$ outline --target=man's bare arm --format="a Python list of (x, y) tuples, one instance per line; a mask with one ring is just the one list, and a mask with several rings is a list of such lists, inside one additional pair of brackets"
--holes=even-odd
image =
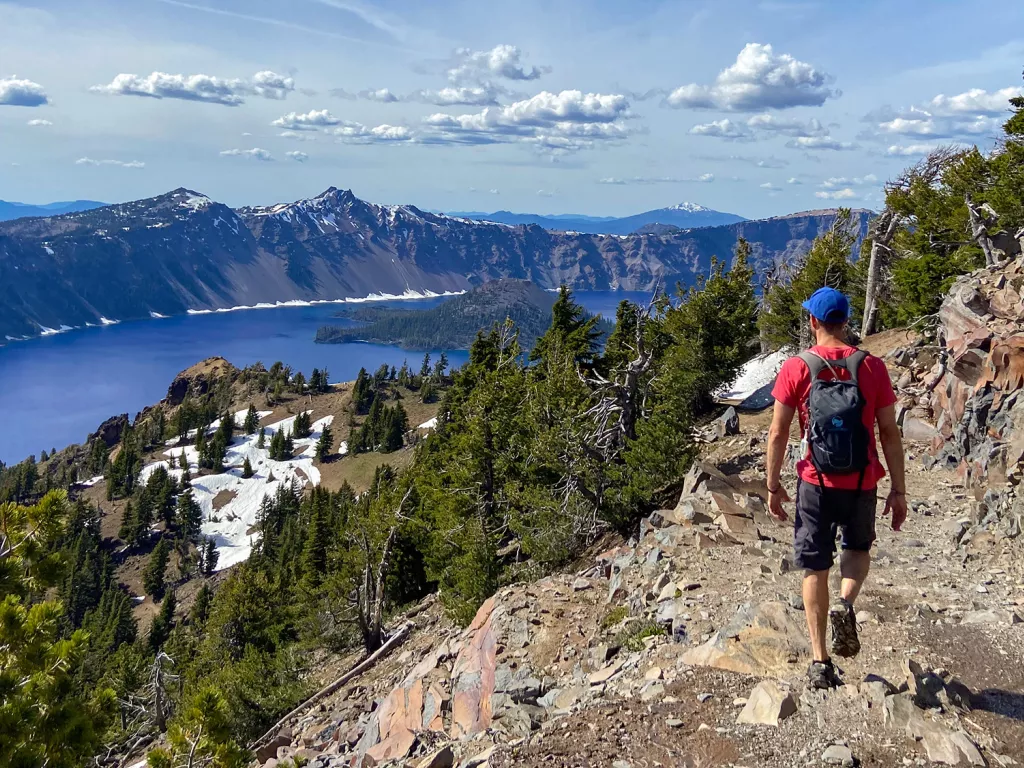
[(879, 433), (879, 438), (891, 480), (891, 492), (887, 501), (883, 514), (887, 514), (891, 511), (893, 515), (892, 526), (894, 530), (899, 530), (907, 515), (905, 463), (901, 432), (896, 422), (895, 406), (891, 405), (876, 411), (876, 417)]
[(769, 512), (778, 519), (784, 520), (787, 516), (782, 507), (782, 503), (791, 499), (781, 485), (781, 473), (789, 438), (789, 434), (795, 410), (791, 407), (776, 400), (774, 407), (772, 423), (769, 432), (767, 450), (766, 469), (767, 483), (769, 494)]

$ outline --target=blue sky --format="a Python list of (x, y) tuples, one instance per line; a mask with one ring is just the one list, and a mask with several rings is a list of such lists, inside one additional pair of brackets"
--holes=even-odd
[[(1024, 4), (1018, 1), (860, 0), (856, 2), (759, 0), (429, 2), (333, 0), (63, 0), (0, 5), (0, 199), (33, 202), (82, 198), (116, 201), (146, 197), (183, 185), (235, 206), (310, 198), (332, 184), (369, 200), (445, 210), (494, 210), (625, 215), (686, 200), (754, 218), (840, 204), (878, 208), (882, 183), (937, 143), (993, 144), (1010, 95), (1021, 92), (1024, 56)], [(990, 35), (965, 34), (965, 23), (977, 17), (998, 21)]]

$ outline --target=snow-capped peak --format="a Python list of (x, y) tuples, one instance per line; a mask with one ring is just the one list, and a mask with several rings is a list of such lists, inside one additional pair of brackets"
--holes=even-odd
[(673, 210), (684, 211), (692, 213), (704, 212), (708, 212), (712, 209), (693, 203), (685, 201), (668, 207), (667, 210)]

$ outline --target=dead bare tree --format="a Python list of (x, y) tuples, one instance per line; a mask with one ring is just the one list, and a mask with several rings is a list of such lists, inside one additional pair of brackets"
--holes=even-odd
[(1020, 255), (1022, 245), (1017, 235), (1012, 235), (1007, 231), (998, 227), (998, 214), (989, 203), (979, 204), (973, 202), (971, 195), (967, 192), (965, 200), (969, 215), (969, 222), (972, 240), (981, 248), (985, 256), (987, 266), (992, 266), (1006, 259)]
[(892, 261), (893, 253), (891, 243), (903, 218), (887, 206), (880, 215), (872, 222), (869, 232), (871, 246), (863, 315), (862, 336), (873, 334), (876, 326), (882, 272)]

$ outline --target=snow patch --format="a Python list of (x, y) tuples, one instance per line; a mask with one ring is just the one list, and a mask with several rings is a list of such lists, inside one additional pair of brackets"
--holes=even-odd
[(83, 487), (92, 487), (104, 479), (103, 475), (93, 477), (88, 480), (80, 482), (76, 484)]
[(100, 319), (100, 323), (104, 326), (116, 325), (121, 321), (117, 320), (112, 320), (102, 316), (98, 319)]
[(47, 254), (51, 256), (55, 255), (55, 253), (53, 249), (48, 246), (44, 245), (43, 247)]
[(150, 311), (149, 314), (151, 318), (156, 319), (166, 319), (169, 317), (154, 311)]
[(463, 295), (467, 291), (446, 291), (438, 293), (428, 289), (421, 291), (409, 289), (400, 294), (382, 293), (376, 293), (363, 297), (352, 297), (340, 299), (310, 300), (297, 300), (279, 301), (271, 303), (265, 302), (252, 305), (242, 305), (228, 308), (208, 309), (197, 310), (193, 309), (186, 310), (188, 315), (201, 315), (260, 309), (272, 309), (284, 307), (309, 307), (328, 304), (338, 304), (359, 303), (394, 300), (413, 300)]
[(436, 429), (438, 421), (437, 417), (434, 417), (425, 422), (421, 424), (416, 428), (421, 429), (431, 430)]
[[(217, 570), (223, 570), (249, 558), (257, 537), (251, 530), (255, 526), (260, 505), (265, 496), (273, 496), (280, 487), (288, 487), (293, 480), (300, 488), (309, 483), (317, 486), (321, 480), (319, 469), (314, 466), (313, 452), (325, 426), (332, 424), (333, 416), (329, 415), (312, 423), (312, 433), (308, 438), (294, 439), (294, 456), (289, 461), (274, 461), (269, 458), (269, 439), (280, 430), (291, 432), (296, 415), (265, 427), (265, 448), (257, 448), (258, 434), (237, 436), (227, 450), (224, 463), (225, 471), (219, 474), (194, 477), (192, 481), (193, 495), (203, 512), (202, 534), (213, 539), (219, 555)], [(172, 447), (163, 454), (175, 458), (184, 454), (191, 470), (198, 470), (195, 446)], [(219, 510), (213, 510), (213, 499), (223, 491), (230, 491), (235, 496)], [(157, 461), (143, 468), (139, 479), (147, 479), (158, 466), (168, 467), (168, 461)], [(254, 472), (253, 478), (242, 478), (242, 468), (247, 458)], [(236, 421), (244, 420), (248, 408), (233, 414)], [(176, 468), (168, 470), (174, 477), (180, 477), (182, 470)], [(347, 453), (347, 445), (343, 442), (338, 452)], [(272, 412), (261, 411), (261, 419)]]
[(764, 408), (772, 402), (769, 391), (783, 363), (792, 355), (787, 351), (782, 350), (756, 356), (742, 366), (736, 380), (729, 386), (716, 393), (716, 398), (720, 400), (739, 401), (743, 407), (753, 409)]

